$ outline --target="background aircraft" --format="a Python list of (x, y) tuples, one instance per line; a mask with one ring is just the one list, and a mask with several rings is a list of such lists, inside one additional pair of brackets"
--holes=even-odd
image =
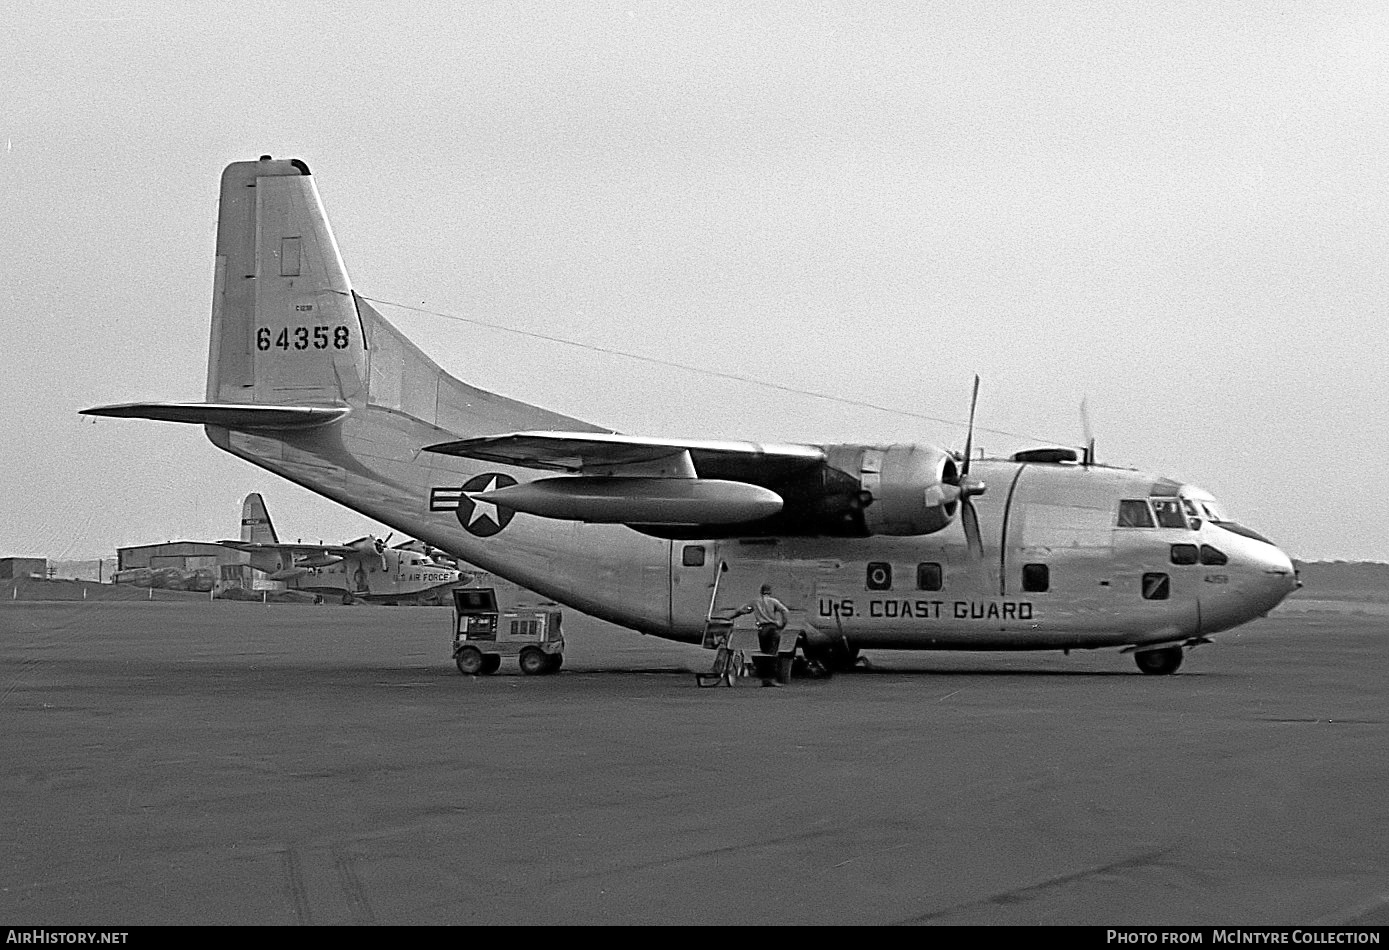
[(202, 424), (218, 447), (564, 604), (642, 632), (694, 643), (768, 581), (788, 606), (808, 652), (843, 666), (862, 648), (1056, 650), (1115, 647), (1131, 650), (1145, 673), (1171, 673), (1188, 647), (1269, 611), (1298, 584), (1290, 559), (1271, 542), (1232, 521), (1207, 492), (1160, 476), (1090, 464), (1055, 449), (1031, 450), (1003, 459), (980, 460), (924, 443), (791, 445), (626, 436), (465, 384), (439, 368), (352, 289), (307, 164), (265, 157), (228, 166), (222, 177), (206, 402), (125, 404), (85, 410), (89, 414)]
[(118, 571), (112, 576), (112, 583), (160, 589), (208, 592), (214, 589), (217, 578), (214, 572), (206, 568), (186, 569), (173, 567), (157, 568), (141, 567)]
[(288, 588), (309, 591), (338, 599), (346, 605), (358, 600), (390, 604), (450, 604), (448, 592), (453, 586), (470, 581), (471, 575), (460, 571), (455, 563), (438, 563), (411, 541), (388, 548), (386, 540), (368, 536), (340, 545), (280, 543), (260, 493), (249, 493), (242, 504), (241, 540), (219, 542), (250, 554), (252, 567), (266, 573), (271, 580), (284, 582)]

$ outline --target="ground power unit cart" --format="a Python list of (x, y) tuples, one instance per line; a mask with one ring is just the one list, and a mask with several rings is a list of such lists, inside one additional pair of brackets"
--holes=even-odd
[(563, 661), (562, 613), (554, 604), (520, 605), (499, 611), (494, 588), (454, 588), (453, 657), (460, 672), (467, 675), (490, 674), (498, 670), (503, 657), (515, 656), (524, 675), (550, 674), (559, 671)]

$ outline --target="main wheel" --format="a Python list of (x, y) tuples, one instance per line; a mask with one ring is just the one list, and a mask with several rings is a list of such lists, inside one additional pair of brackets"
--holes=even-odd
[(476, 675), (484, 671), (487, 659), (476, 647), (464, 646), (455, 655), (455, 662), (461, 674), (468, 675)]
[(1156, 650), (1135, 652), (1135, 661), (1138, 667), (1144, 674), (1155, 675), (1165, 675), (1173, 673), (1180, 667), (1183, 659), (1183, 653), (1180, 645)]
[(498, 671), (501, 664), (501, 654), (488, 654), (483, 656), (483, 662), (480, 671), (483, 674), (492, 674)]
[(855, 647), (848, 647), (838, 643), (806, 652), (807, 656), (812, 657), (828, 672), (845, 672), (854, 669), (859, 659), (859, 649)]
[(520, 652), (518, 660), (521, 671), (527, 675), (541, 675), (549, 670), (549, 661), (545, 653), (537, 647), (526, 647)]

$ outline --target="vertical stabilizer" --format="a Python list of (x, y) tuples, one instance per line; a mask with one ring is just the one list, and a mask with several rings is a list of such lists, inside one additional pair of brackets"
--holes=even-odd
[(308, 167), (299, 160), (273, 160), (266, 156), (259, 161), (232, 163), (222, 175), (218, 225), (207, 396), (209, 403), (251, 403), (271, 405), (362, 404), (365, 400), (366, 360), (365, 335), (356, 300)]
[(244, 542), (259, 544), (278, 544), (277, 535), (274, 529), (261, 495), (257, 493), (249, 493), (243, 501), (240, 539)]

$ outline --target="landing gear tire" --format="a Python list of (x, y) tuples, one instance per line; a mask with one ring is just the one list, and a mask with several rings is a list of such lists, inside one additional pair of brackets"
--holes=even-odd
[(859, 660), (859, 649), (855, 647), (847, 647), (841, 644), (837, 644), (812, 651), (807, 651), (807, 655), (814, 658), (827, 672), (846, 672), (854, 669)]
[(352, 605), (354, 602), (354, 598), (350, 592), (344, 592), (341, 596), (341, 601), (342, 605)]
[(468, 675), (476, 675), (485, 671), (487, 659), (476, 647), (462, 647), (455, 655), (455, 662), (461, 674)]
[(550, 671), (550, 663), (545, 653), (536, 647), (527, 647), (520, 652), (518, 660), (522, 673), (528, 675), (541, 675)]
[(502, 657), (498, 654), (488, 654), (483, 657), (482, 665), (480, 669), (480, 673), (485, 674), (494, 674), (500, 667)]
[(1142, 651), (1135, 653), (1135, 662), (1142, 673), (1150, 675), (1166, 675), (1174, 673), (1181, 665), (1183, 658), (1183, 652), (1181, 646), (1176, 646), (1157, 650)]

